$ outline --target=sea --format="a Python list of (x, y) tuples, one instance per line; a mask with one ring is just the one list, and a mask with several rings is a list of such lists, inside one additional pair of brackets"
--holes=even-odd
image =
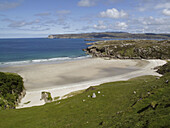
[[(0, 39), (0, 67), (15, 65), (31, 64), (46, 63), (60, 63), (64, 61), (69, 61), (83, 59), (91, 57), (92, 56), (86, 55), (86, 53), (81, 49), (85, 49), (89, 46), (85, 44), (88, 43), (93, 42), (95, 41), (84, 41), (86, 40), (82, 38), (80, 39), (57, 39), (39, 38), (17, 38), (12, 39)], [(129, 40), (130, 38), (126, 39), (113, 39), (116, 40)], [(100, 40), (104, 40), (106, 39), (97, 39)], [(112, 39), (108, 39), (106, 40), (111, 40)]]
[(23, 64), (42, 63), (49, 63), (55, 62), (55, 63), (64, 61), (68, 61), (82, 59), (90, 57), (90, 56), (85, 54), (85, 53), (82, 49), (89, 47), (85, 44), (90, 42), (92, 41), (85, 41), (85, 39), (58, 39), (38, 38), (24, 38), (20, 39), (16, 38), (18, 39), (0, 39), (0, 66), (16, 65)]

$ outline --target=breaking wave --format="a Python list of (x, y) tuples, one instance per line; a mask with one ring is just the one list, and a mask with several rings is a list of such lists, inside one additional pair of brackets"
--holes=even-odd
[(78, 60), (92, 57), (89, 55), (88, 56), (84, 56), (74, 57), (60, 57), (56, 58), (42, 59), (38, 59), (30, 60), (20, 61), (6, 62), (0, 62), (0, 66), (15, 65), (32, 64), (30, 63), (39, 63), (54, 62), (61, 62), (65, 61)]

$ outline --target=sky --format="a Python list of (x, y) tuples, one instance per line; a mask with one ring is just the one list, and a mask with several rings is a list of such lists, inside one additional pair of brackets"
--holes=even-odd
[(51, 34), (60, 34), (77, 33), (100, 32), (118, 32), (141, 33), (170, 33), (170, 0), (0, 0), (0, 38), (25, 38), (34, 37), (46, 37)]

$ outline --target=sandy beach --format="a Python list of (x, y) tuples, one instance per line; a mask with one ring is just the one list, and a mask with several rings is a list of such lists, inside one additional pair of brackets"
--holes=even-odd
[[(42, 64), (22, 65), (18, 65), (7, 67), (0, 68), (0, 71), (7, 72), (14, 72), (20, 74), (24, 79), (24, 85), (26, 89), (26, 95), (21, 101), (21, 102), (17, 108), (29, 107), (34, 106), (43, 105), (45, 101), (40, 100), (42, 91), (49, 91), (53, 98), (59, 96), (61, 97), (71, 92), (88, 88), (89, 86), (93, 86), (98, 85), (102, 83), (123, 80), (127, 80), (131, 78), (143, 75), (159, 75), (153, 69), (154, 67), (165, 64), (167, 61), (159, 60), (119, 60), (115, 59), (111, 60), (106, 60), (99, 58), (89, 58), (85, 59), (60, 63), (56, 64)], [(28, 104), (23, 104), (29, 101), (31, 102)]]

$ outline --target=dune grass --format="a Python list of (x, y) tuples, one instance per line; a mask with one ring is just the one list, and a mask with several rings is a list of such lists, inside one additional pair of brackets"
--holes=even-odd
[[(3, 128), (82, 128), (119, 127), (166, 127), (170, 126), (170, 88), (170, 83), (166, 83), (165, 81), (170, 80), (170, 74), (165, 74), (162, 78), (158, 79), (154, 76), (144, 76), (125, 81), (106, 83), (88, 90), (69, 98), (46, 104), (42, 106), (36, 107), (26, 108), (15, 110), (6, 110), (0, 111), (0, 127)], [(88, 95), (92, 96), (93, 92), (98, 97), (94, 98), (89, 97)], [(97, 92), (100, 91), (100, 93)]]

